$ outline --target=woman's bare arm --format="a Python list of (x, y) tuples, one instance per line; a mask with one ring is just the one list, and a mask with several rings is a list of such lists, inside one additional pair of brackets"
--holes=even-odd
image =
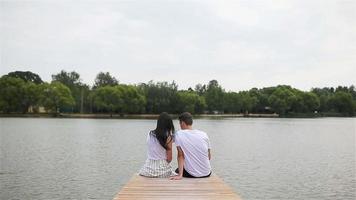
[(169, 164), (172, 160), (172, 141), (171, 136), (167, 138), (167, 146), (166, 155), (167, 159), (166, 159)]

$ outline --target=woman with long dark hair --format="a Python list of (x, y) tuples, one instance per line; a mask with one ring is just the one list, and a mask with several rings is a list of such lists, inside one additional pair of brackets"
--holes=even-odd
[(174, 131), (174, 127), (172, 119), (168, 113), (164, 112), (159, 115), (157, 123), (156, 129), (149, 132), (147, 136), (147, 142), (148, 148), (147, 155), (148, 157), (144, 165), (141, 169), (139, 173), (140, 175), (148, 177), (169, 177), (175, 174), (172, 169), (170, 163), (172, 159), (172, 145), (173, 139), (172, 139)]

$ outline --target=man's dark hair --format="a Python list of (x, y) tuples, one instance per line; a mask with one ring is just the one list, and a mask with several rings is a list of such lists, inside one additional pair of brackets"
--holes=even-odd
[(193, 124), (193, 120), (192, 116), (189, 112), (185, 112), (183, 113), (178, 117), (179, 121), (183, 122), (188, 125), (192, 125)]

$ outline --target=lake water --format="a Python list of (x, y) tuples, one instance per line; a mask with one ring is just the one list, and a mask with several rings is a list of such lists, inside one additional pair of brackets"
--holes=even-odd
[[(210, 138), (212, 145), (212, 170), (222, 178), (244, 199), (356, 199), (356, 139), (356, 118), (288, 119), (269, 119), (235, 118), (233, 119), (198, 119), (194, 121), (194, 127), (206, 131)], [(156, 120), (88, 119), (47, 119), (25, 118), (0, 118), (0, 199), (112, 199), (133, 174), (137, 172), (146, 159), (146, 148), (145, 141), (147, 132), (155, 127)], [(176, 168), (176, 160), (172, 163)], [(175, 120), (177, 130), (179, 125)]]

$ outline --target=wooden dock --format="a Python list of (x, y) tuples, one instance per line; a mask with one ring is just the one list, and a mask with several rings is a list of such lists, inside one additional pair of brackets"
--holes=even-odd
[(151, 178), (143, 177), (138, 175), (134, 175), (131, 179), (122, 189), (116, 196), (113, 200), (151, 199), (149, 200), (166, 199), (172, 200), (175, 199), (215, 199), (242, 200), (228, 185), (223, 182), (223, 180), (213, 173), (212, 176), (208, 178), (184, 178), (181, 180), (170, 180), (167, 178)]

